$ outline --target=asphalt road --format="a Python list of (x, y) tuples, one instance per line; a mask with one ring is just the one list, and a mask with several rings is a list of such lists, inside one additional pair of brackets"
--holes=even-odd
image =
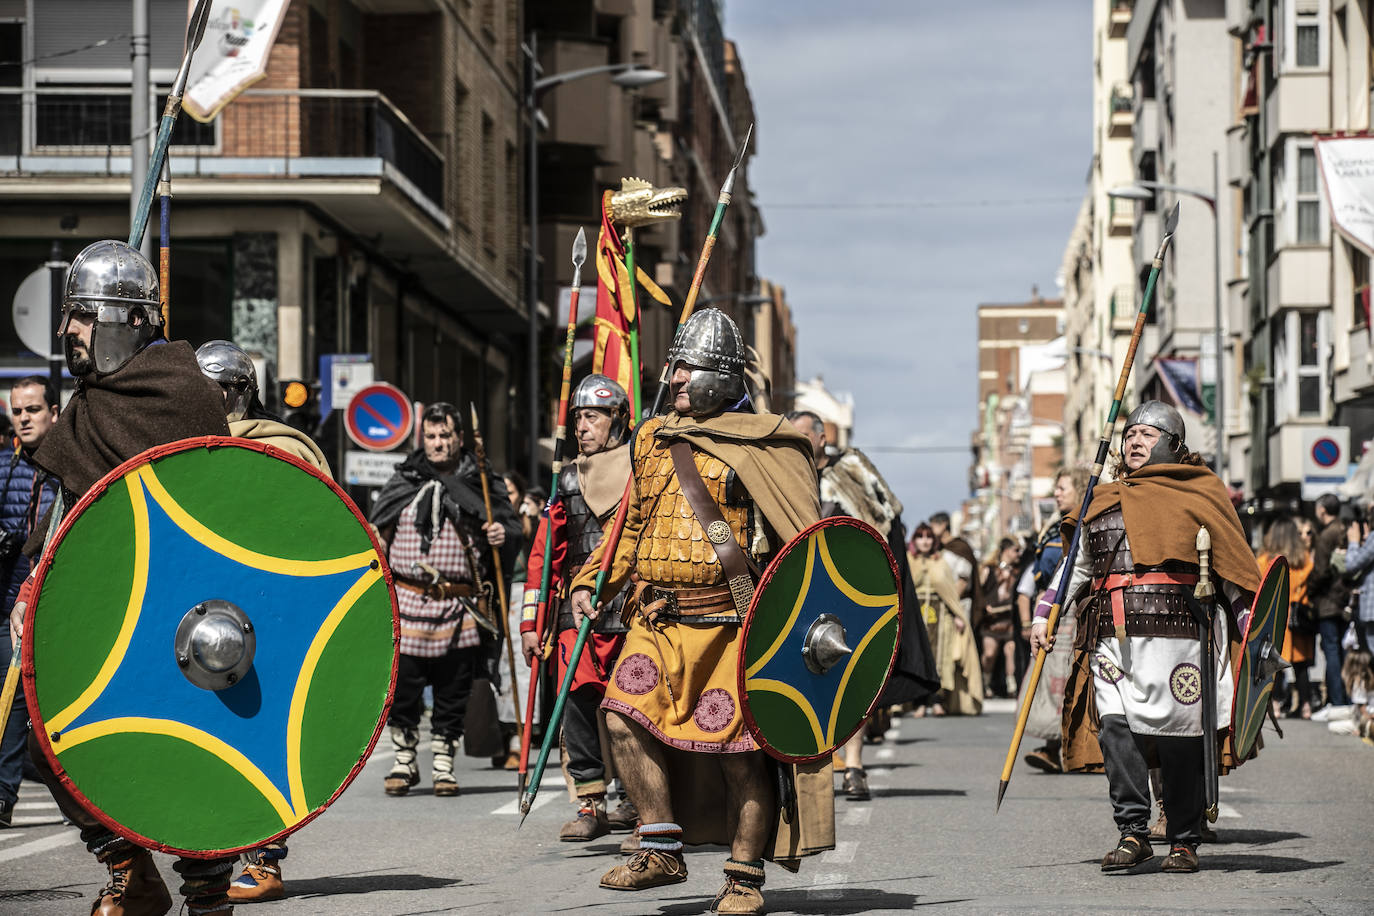
[[(1308, 722), (1286, 722), (1284, 741), (1267, 732), (1264, 756), (1222, 780), (1218, 844), (1201, 847), (1202, 872), (1181, 877), (1158, 872), (1158, 858), (1133, 875), (1103, 876), (1096, 863), (1116, 841), (1103, 777), (1046, 776), (1019, 765), (1000, 814), (993, 815), (998, 773), (1013, 721), (1005, 701), (980, 718), (899, 719), (883, 745), (865, 751), (874, 799), (864, 804), (837, 799), (837, 849), (805, 862), (799, 875), (769, 865), (766, 894), (772, 913), (841, 914), (901, 912), (918, 907), (957, 913), (1233, 912), (1367, 914), (1374, 910), (1374, 747)], [(380, 786), (390, 758), (383, 749), (335, 806), (293, 838), (285, 869), (289, 898), (238, 910), (263, 916), (318, 914), (527, 913), (689, 914), (704, 913), (720, 884), (725, 849), (692, 849), (687, 883), (635, 894), (600, 890), (597, 878), (617, 860), (618, 835), (583, 846), (556, 842), (557, 828), (572, 812), (559, 780), (550, 778), (524, 827), (518, 833), (512, 776), (471, 759), (460, 761), (461, 796), (436, 800), (425, 782), (406, 799), (386, 798)], [(25, 784), (15, 828), (0, 832), (0, 913), (85, 915), (104, 877), (38, 784)], [(163, 877), (176, 888), (170, 857), (157, 856)]]

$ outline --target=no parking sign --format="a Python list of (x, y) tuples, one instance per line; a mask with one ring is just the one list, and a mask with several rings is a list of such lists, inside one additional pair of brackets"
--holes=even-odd
[(351, 440), (362, 448), (372, 451), (389, 451), (407, 439), (413, 427), (413, 409), (407, 396), (396, 387), (386, 383), (374, 383), (357, 392), (351, 399), (345, 412), (345, 428)]

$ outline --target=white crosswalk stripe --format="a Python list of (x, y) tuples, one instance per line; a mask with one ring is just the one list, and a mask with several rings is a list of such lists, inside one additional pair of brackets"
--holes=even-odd
[(815, 899), (838, 899), (842, 897), (844, 892), (844, 886), (847, 882), (847, 873), (823, 873), (816, 876), (812, 886), (807, 889), (807, 897)]
[(71, 844), (78, 843), (81, 835), (75, 830), (68, 830), (60, 833), (54, 834), (16, 846), (0, 850), (0, 863), (11, 861)]

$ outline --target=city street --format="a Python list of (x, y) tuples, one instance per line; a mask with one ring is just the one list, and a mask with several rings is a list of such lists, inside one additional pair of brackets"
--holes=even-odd
[[(1222, 780), (1218, 844), (1201, 847), (1202, 873), (1172, 877), (1157, 870), (1165, 849), (1137, 875), (1102, 876), (1096, 862), (1115, 840), (1102, 776), (1046, 776), (1019, 765), (1000, 814), (993, 814), (997, 775), (1012, 725), (1010, 702), (995, 700), (982, 718), (899, 719), (882, 746), (865, 749), (873, 801), (836, 803), (838, 848), (806, 862), (797, 876), (769, 865), (766, 892), (771, 912), (806, 914), (897, 912), (925, 906), (936, 911), (994, 913), (1207, 912), (1361, 914), (1374, 910), (1370, 832), (1374, 800), (1374, 748), (1313, 722), (1285, 722), (1285, 741), (1268, 732), (1263, 757)], [(511, 774), (460, 762), (461, 797), (435, 800), (424, 783), (406, 799), (385, 798), (380, 785), (390, 757), (379, 752), (339, 803), (294, 838), (285, 869), (288, 899), (238, 910), (265, 916), (311, 914), (529, 913), (692, 914), (705, 912), (721, 881), (722, 848), (689, 851), (687, 883), (633, 895), (600, 890), (597, 877), (614, 862), (620, 835), (582, 846), (558, 843), (555, 831), (571, 811), (557, 778), (548, 778), (536, 807), (519, 833)], [(61, 826), (41, 786), (25, 783), (15, 829), (0, 832), (0, 913), (85, 914), (102, 874), (80, 845), (74, 829)], [(177, 887), (169, 856), (157, 859), (168, 886)]]

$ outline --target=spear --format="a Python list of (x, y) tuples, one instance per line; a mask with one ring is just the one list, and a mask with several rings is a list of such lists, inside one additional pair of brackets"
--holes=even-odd
[(626, 226), (624, 237), (626, 248), (625, 260), (629, 281), (631, 305), (631, 319), (629, 329), (630, 360), (632, 367), (632, 384), (630, 394), (630, 414), (632, 418), (638, 418), (642, 407), (641, 380), (642, 371), (639, 352), (639, 316), (634, 247), (634, 226)]
[[(515, 657), (509, 623), (509, 607), (499, 551), (494, 558), (493, 566), (500, 606), (500, 620), (504, 622), (505, 640), (509, 666), (511, 674), (511, 689), (517, 729), (524, 731), (520, 717), (520, 703), (516, 678)], [(478, 414), (475, 405), (470, 402), (475, 451), (480, 474), (487, 525), (493, 523), (488, 470), (483, 439), (480, 431)]]
[[(1172, 239), (1178, 223), (1179, 207), (1176, 203), (1168, 214), (1165, 223), (1165, 233), (1158, 246), (1114, 393), (1114, 398), (1104, 425), (1091, 475), (1084, 494), (1070, 546), (1063, 558), (1059, 580), (1056, 587), (1045, 597), (1052, 601), (1047, 621), (1047, 634), (1053, 635), (1056, 630), (1063, 602), (1069, 598), (1067, 591), (1080, 545), (1083, 522), (1108, 455), (1120, 409), (1138, 345), (1143, 335), (1147, 313), (1166, 250)], [(1019, 711), (1012, 739), (1001, 774), (995, 810), (999, 810), (1011, 777), (1012, 770), (1028, 718), (1031, 703), (1040, 679), (1047, 652), (1043, 647), (1037, 653)]]
[[(535, 633), (542, 640), (546, 622), (548, 598), (551, 586), (553, 546), (552, 542), (551, 513), (557, 492), (558, 481), (562, 468), (562, 454), (567, 434), (566, 427), (582, 270), (587, 254), (585, 230), (580, 228), (573, 244), (572, 259), (574, 270), (570, 298), (560, 395), (553, 447), (552, 476), (542, 517), (545, 533), (543, 563), (538, 601)], [(519, 773), (519, 794), (524, 791), (533, 726), (535, 695), (540, 667), (540, 663), (532, 663), (531, 669), (524, 726), (522, 732)]]
[(150, 214), (155, 187), (165, 159), (173, 127), (181, 109), (182, 101), (189, 75), (189, 69), (192, 57), (203, 37), (211, 5), (210, 0), (199, 0), (189, 19), (185, 42), (184, 55), (174, 80), (160, 121), (155, 143), (130, 232), (128, 243), (131, 247), (140, 248)]
[(163, 316), (163, 336), (170, 340), (170, 289), (171, 283), (170, 264), (171, 194), (169, 161), (165, 159), (158, 184), (158, 192), (160, 203), (160, 229), (159, 252), (160, 300)]
[[(546, 731), (532, 778), (528, 782), (520, 803), (521, 826), (529, 812), (538, 793), (543, 773), (573, 679), (593, 623), (589, 617), (581, 623)], [(674, 341), (693, 311), (724, 213), (730, 202), (737, 169), (742, 163), (752, 132), (751, 124), (721, 189), (714, 214), (674, 336)], [(633, 494), (634, 478), (631, 472), (610, 530), (604, 538), (604, 548), (591, 599), (593, 607), (598, 605), (623, 532), (629, 504)], [(667, 395), (672, 353), (671, 346), (660, 379), (653, 407), (648, 416), (657, 416)], [(635, 277), (631, 274), (631, 285)]]

